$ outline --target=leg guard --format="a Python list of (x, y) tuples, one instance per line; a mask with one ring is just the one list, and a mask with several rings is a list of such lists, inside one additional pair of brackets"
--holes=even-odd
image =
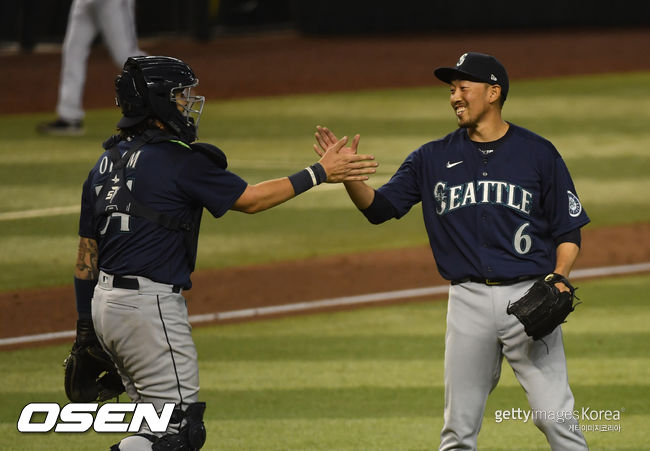
[(204, 444), (206, 440), (206, 429), (203, 421), (203, 417), (206, 406), (205, 402), (197, 402), (189, 405), (185, 412), (187, 422), (182, 431), (184, 430), (188, 440), (188, 442), (192, 449), (199, 450)]
[(187, 409), (182, 412), (185, 420), (185, 424), (181, 428), (178, 434), (168, 434), (161, 437), (155, 441), (152, 447), (153, 451), (193, 451), (200, 450), (206, 441), (206, 430), (203, 421), (203, 416), (206, 405), (204, 402), (197, 402), (189, 405)]

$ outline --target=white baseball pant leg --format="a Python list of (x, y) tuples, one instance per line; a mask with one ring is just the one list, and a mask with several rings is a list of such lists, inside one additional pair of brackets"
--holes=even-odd
[(83, 106), (83, 97), (87, 74), (87, 64), (93, 40), (99, 32), (102, 36), (116, 66), (120, 69), (128, 57), (146, 54), (138, 47), (135, 23), (135, 0), (74, 0), (71, 7), (66, 34), (64, 39), (58, 101), (56, 109), (58, 116), (68, 121), (81, 120), (85, 117)]
[[(165, 403), (172, 402), (184, 410), (190, 404), (198, 401), (199, 383), (197, 354), (191, 335), (191, 329), (185, 300), (181, 294), (173, 293), (170, 285), (159, 284), (142, 277), (137, 277), (140, 286), (139, 290), (120, 289), (112, 287), (112, 276), (101, 272), (92, 303), (92, 313), (95, 330), (99, 340), (113, 359), (124, 383), (128, 396), (135, 402), (151, 402), (160, 415)], [(120, 449), (142, 449), (143, 438), (137, 435), (122, 439)], [(139, 433), (161, 436), (165, 433), (151, 433), (145, 421)], [(180, 425), (171, 424), (166, 433), (177, 433)]]
[(98, 19), (97, 24), (106, 45), (116, 66), (122, 68), (127, 58), (131, 56), (146, 55), (138, 46), (135, 19), (135, 0), (106, 0), (96, 2), (96, 16)]
[(527, 336), (522, 325), (514, 316), (506, 313), (508, 302), (520, 298), (533, 282), (524, 282), (509, 286), (490, 286), (470, 282), (451, 286), (448, 307), (445, 358), (445, 398), (444, 425), (441, 434), (440, 450), (476, 450), (478, 434), (481, 427), (488, 395), (496, 386), (500, 377), (503, 355), (508, 360), (526, 393), (531, 409), (536, 426), (543, 432), (553, 451), (588, 450), (587, 446), (575, 419), (556, 421), (559, 415), (566, 419), (566, 413), (574, 411), (574, 399), (569, 386), (561, 329), (557, 328), (554, 332), (545, 338), (546, 345)]
[(87, 71), (87, 62), (93, 40), (98, 32), (94, 16), (93, 5), (95, 0), (74, 0), (70, 10), (66, 32), (63, 44), (62, 63), (56, 111), (59, 117), (68, 121), (82, 120), (84, 116), (82, 103)]

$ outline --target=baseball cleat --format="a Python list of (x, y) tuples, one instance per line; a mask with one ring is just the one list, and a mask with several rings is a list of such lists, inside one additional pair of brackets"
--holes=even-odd
[(79, 136), (83, 135), (85, 131), (83, 127), (83, 123), (79, 120), (75, 121), (69, 121), (59, 118), (57, 120), (50, 122), (42, 123), (37, 126), (37, 131), (42, 134), (62, 136)]

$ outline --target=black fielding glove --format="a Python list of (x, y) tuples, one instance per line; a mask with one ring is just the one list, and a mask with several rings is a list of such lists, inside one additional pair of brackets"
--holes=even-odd
[[(574, 301), (576, 289), (572, 286), (566, 278), (559, 274), (552, 273), (535, 282), (522, 298), (508, 305), (506, 313), (515, 315), (524, 326), (526, 334), (530, 336), (535, 340), (539, 340), (553, 331), (556, 327), (564, 322), (566, 318), (575, 308)], [(554, 285), (560, 281), (569, 288), (569, 292), (561, 292)]]
[(66, 394), (69, 400), (76, 403), (101, 402), (116, 397), (125, 391), (120, 377), (110, 357), (103, 349), (99, 343), (94, 330), (92, 319), (79, 319), (77, 323), (76, 340), (69, 355), (64, 361), (65, 374), (64, 383)]

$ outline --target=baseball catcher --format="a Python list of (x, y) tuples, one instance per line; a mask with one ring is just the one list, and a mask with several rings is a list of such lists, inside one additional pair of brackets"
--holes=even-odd
[(125, 391), (120, 377), (110, 357), (101, 347), (95, 334), (92, 319), (78, 319), (77, 324), (77, 332), (76, 339), (69, 356), (64, 360), (65, 376), (64, 384), (67, 397), (74, 403), (85, 403), (97, 401), (101, 402), (116, 397)]
[[(564, 322), (566, 318), (574, 309), (575, 289), (563, 275), (552, 273), (542, 278), (538, 279), (524, 295), (517, 301), (508, 305), (506, 313), (515, 315), (524, 326), (526, 334), (535, 340), (539, 340), (552, 332), (556, 327)], [(554, 285), (559, 282), (563, 283), (570, 291), (561, 291)]]
[(110, 447), (114, 451), (194, 451), (203, 447), (207, 436), (203, 419), (206, 403), (199, 401), (198, 355), (193, 341), (184, 292), (192, 287), (191, 278), (197, 256), (199, 229), (204, 209), (218, 219), (231, 210), (254, 213), (274, 207), (322, 183), (366, 180), (377, 166), (372, 155), (352, 155), (339, 151), (348, 139), (342, 139), (314, 164), (292, 175), (251, 185), (227, 168), (227, 156), (214, 145), (196, 142), (199, 122), (205, 98), (195, 93), (199, 78), (184, 61), (168, 56), (129, 57), (115, 83), (116, 100), (123, 113), (117, 125), (118, 134), (105, 141), (102, 152), (83, 185), (79, 225), (79, 248), (75, 270), (75, 290), (79, 319), (76, 342), (66, 363), (66, 391), (71, 400), (79, 402), (106, 399), (124, 390), (133, 402), (151, 403), (159, 412), (170, 401), (176, 405), (166, 430), (153, 432), (148, 425), (142, 424), (139, 430)]

